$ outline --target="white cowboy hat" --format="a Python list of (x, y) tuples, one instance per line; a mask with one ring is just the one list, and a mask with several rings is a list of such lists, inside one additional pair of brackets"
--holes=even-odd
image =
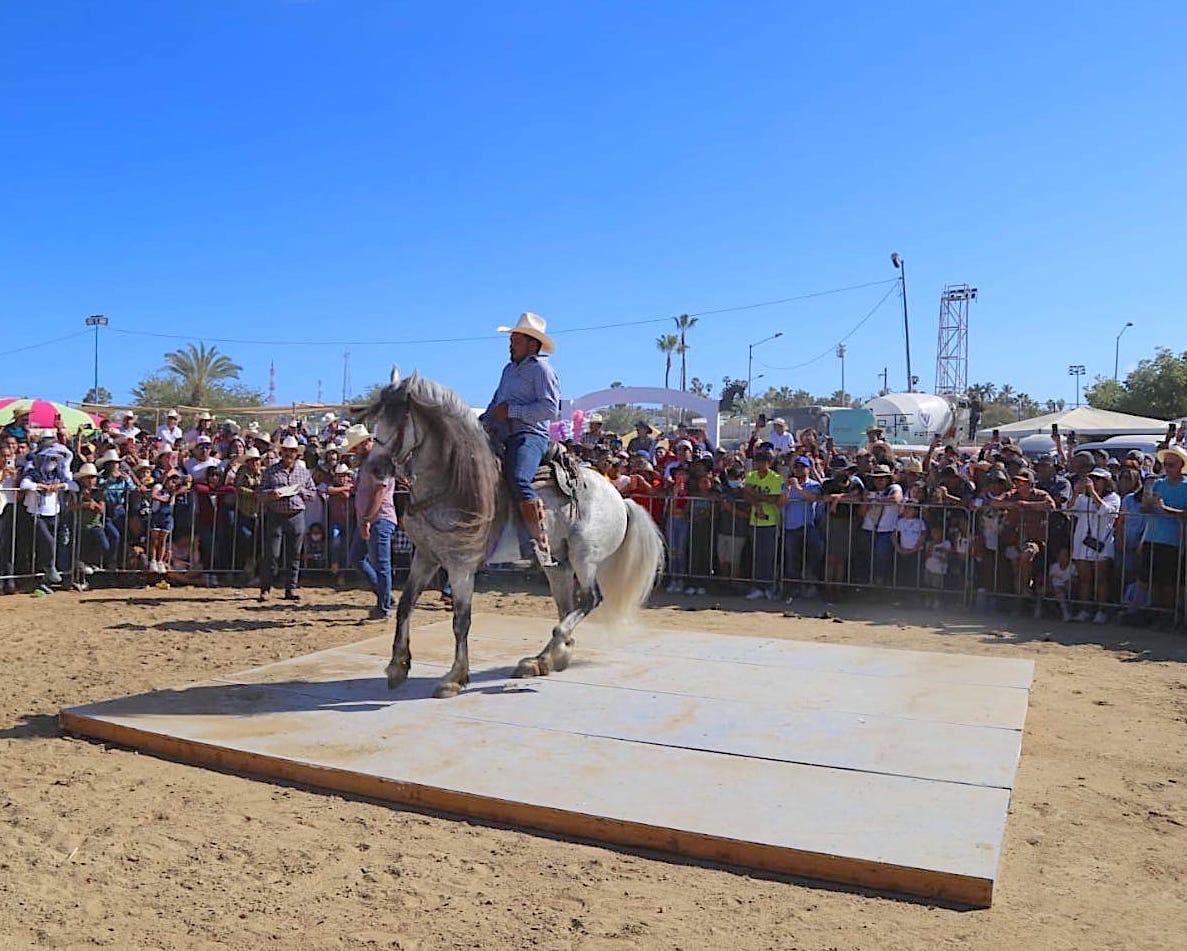
[(179, 414), (176, 409), (171, 409), (166, 413), (166, 418), (179, 419)]
[(323, 423), (328, 423), (333, 422), (337, 420), (336, 414), (331, 411), (323, 414), (322, 419)]
[(604, 422), (603, 416), (599, 413), (595, 413), (597, 412), (591, 414), (588, 421), (591, 423), (596, 422), (600, 423)]
[(288, 435), (279, 444), (279, 449), (293, 449), (300, 450), (301, 447), (299, 442), (293, 435)]
[(371, 435), (364, 424), (360, 423), (351, 426), (346, 430), (344, 441), (341, 447), (343, 451), (348, 453), (353, 452), (356, 447), (366, 440), (372, 438)]
[(97, 465), (102, 466), (112, 462), (118, 462), (120, 458), (118, 451), (114, 449), (110, 449), (102, 453), (96, 461)]
[(1187, 469), (1187, 450), (1181, 445), (1175, 444), (1156, 453), (1157, 462), (1164, 463), (1167, 457), (1172, 455), (1178, 458)]
[(519, 333), (540, 341), (542, 353), (550, 354), (555, 351), (555, 346), (552, 340), (546, 333), (546, 323), (544, 319), (530, 311), (521, 314), (517, 323), (514, 327), (500, 326), (496, 328), (498, 333)]
[(334, 470), (335, 475), (340, 474), (350, 474), (352, 470), (350, 467), (343, 463), (340, 463)]
[(76, 478), (98, 475), (98, 471), (94, 465), (90, 463), (85, 463), (80, 467), (76, 473)]
[(208, 421), (213, 419), (213, 418), (210, 412), (205, 410), (202, 410), (197, 414), (196, 419), (199, 421)]
[(261, 455), (258, 449), (254, 445), (253, 447), (248, 448), (244, 454), (244, 459), (258, 459)]

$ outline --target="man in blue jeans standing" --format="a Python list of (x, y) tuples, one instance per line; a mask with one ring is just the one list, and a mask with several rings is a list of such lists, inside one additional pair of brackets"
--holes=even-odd
[[(391, 544), (398, 523), (393, 498), (395, 478), (377, 479), (366, 465), (360, 465), (355, 498), (355, 511), (358, 530), (351, 547), (350, 560), (362, 571), (376, 595), (377, 603), (367, 616), (372, 620), (385, 620), (390, 616), (392, 599)], [(362, 461), (373, 447), (374, 439), (362, 424), (355, 424), (346, 431), (343, 453), (354, 453)]]
[(549, 422), (559, 419), (559, 381), (547, 357), (556, 348), (547, 334), (545, 321), (536, 314), (523, 313), (514, 327), (498, 327), (497, 331), (510, 334), (510, 361), (504, 369), (499, 385), (481, 421), (486, 428), (504, 447), (504, 474), (530, 537), (533, 553), (541, 567), (555, 567), (544, 525), (544, 505), (532, 485), (532, 480), (549, 446)]

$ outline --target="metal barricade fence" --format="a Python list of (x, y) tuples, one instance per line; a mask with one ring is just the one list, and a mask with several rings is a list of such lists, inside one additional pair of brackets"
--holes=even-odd
[[(1030, 522), (1002, 509), (905, 503), (890, 515), (873, 516), (864, 503), (794, 503), (778, 510), (773, 525), (756, 524), (726, 497), (641, 497), (667, 540), (666, 574), (669, 590), (759, 591), (762, 597), (824, 594), (832, 598), (848, 590), (895, 591), (922, 597), (929, 603), (963, 603), (978, 607), (1023, 607), (1040, 615), (1050, 614), (1156, 616), (1179, 622), (1185, 617), (1187, 526), (1182, 519), (1124, 506), (1119, 514), (1056, 511)], [(79, 507), (73, 493), (60, 492), (57, 515), (32, 515), (19, 494), (0, 511), (0, 582), (57, 583), (57, 576), (83, 584), (102, 574), (118, 580), (184, 579), (211, 584), (254, 582), (258, 574), (265, 523), (260, 509), (230, 487), (196, 486), (177, 497), (171, 526), (158, 536), (167, 553), (167, 573), (149, 571), (154, 552), (152, 499), (139, 487), (106, 499), (108, 509), (100, 515)], [(353, 575), (360, 552), (353, 493), (329, 494), (323, 486), (307, 517), (302, 569), (316, 574)], [(392, 545), (395, 555), (411, 555), (410, 541), (399, 531)], [(406, 559), (392, 558), (395, 569)]]
[[(669, 496), (650, 508), (668, 545), (668, 592), (705, 593), (711, 586), (718, 594), (748, 588), (766, 598), (824, 594), (833, 598), (850, 589), (913, 593), (929, 604), (962, 603), (979, 608), (1024, 609), (1038, 616), (1069, 614), (1075, 618), (1112, 619), (1121, 613), (1134, 622), (1157, 614), (1178, 624), (1184, 617), (1186, 526), (1180, 517), (1126, 510), (1116, 513), (1058, 511), (1022, 518), (1017, 510), (907, 502), (872, 511), (868, 503), (792, 503), (780, 509), (774, 525), (756, 524), (722, 496)], [(1149, 525), (1160, 542), (1140, 543)]]

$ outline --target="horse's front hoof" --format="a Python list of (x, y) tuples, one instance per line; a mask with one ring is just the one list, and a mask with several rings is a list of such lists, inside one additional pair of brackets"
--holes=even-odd
[(395, 666), (389, 665), (386, 669), (387, 685), (389, 690), (395, 690), (401, 686), (407, 679), (409, 672), (409, 666)]
[(457, 696), (461, 691), (461, 684), (450, 681), (439, 684), (434, 691), (432, 696), (436, 699), (449, 699)]

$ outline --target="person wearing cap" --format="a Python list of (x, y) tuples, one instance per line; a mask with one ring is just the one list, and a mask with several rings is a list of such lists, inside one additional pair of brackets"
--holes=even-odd
[(549, 447), (549, 424), (559, 419), (560, 386), (558, 378), (547, 356), (555, 351), (554, 343), (547, 334), (545, 321), (537, 315), (525, 311), (514, 327), (500, 326), (497, 332), (509, 334), (510, 360), (503, 370), (499, 385), (480, 421), (503, 447), (503, 471), (528, 533), (534, 556), (541, 567), (557, 567), (552, 556), (546, 529), (544, 504), (531, 483)]
[(1017, 594), (1025, 596), (1031, 594), (1036, 572), (1040, 578), (1045, 574), (1049, 516), (1057, 508), (1050, 494), (1034, 486), (1034, 475), (1029, 469), (1023, 469), (1013, 476), (1011, 490), (989, 503), (993, 508), (1006, 511), (1008, 532), (1017, 538), (1017, 551), (1015, 583)]
[(203, 481), (206, 468), (219, 463), (212, 457), (213, 441), (209, 435), (201, 434), (196, 440), (191, 457), (186, 459), (183, 465), (185, 471), (195, 482)]
[(760, 449), (754, 455), (755, 468), (744, 478), (742, 494), (751, 507), (749, 521), (753, 554), (753, 576), (754, 586), (746, 596), (748, 600), (768, 599), (773, 600), (775, 596), (775, 566), (780, 515), (779, 506), (782, 499), (783, 479), (772, 467), (773, 454), (770, 450)]
[(849, 564), (854, 532), (854, 517), (865, 494), (865, 483), (856, 475), (855, 468), (844, 454), (836, 454), (829, 462), (829, 472), (821, 487), (821, 503), (824, 508), (825, 584), (850, 582)]
[(644, 453), (653, 464), (655, 460), (656, 448), (656, 441), (652, 434), (650, 425), (644, 420), (639, 420), (634, 424), (635, 434), (627, 444), (627, 451), (632, 457), (638, 453)]
[(176, 446), (184, 440), (184, 434), (178, 425), (179, 415), (177, 410), (172, 409), (167, 412), (165, 422), (157, 428), (156, 438), (161, 442), (167, 443), (171, 446)]
[(872, 485), (872, 490), (867, 493), (866, 503), (861, 507), (863, 534), (871, 556), (872, 579), (878, 586), (887, 586), (891, 583), (894, 554), (894, 534), (903, 497), (902, 486), (893, 481), (894, 472), (887, 464), (877, 463), (870, 470), (865, 482)]
[[(816, 525), (816, 505), (821, 496), (821, 483), (812, 477), (812, 460), (802, 454), (791, 461), (790, 472), (782, 492), (781, 506), (783, 511), (784, 567), (783, 578), (792, 582), (807, 581), (807, 586), (802, 593), (804, 597), (815, 597), (818, 593), (814, 583), (819, 577), (819, 564), (821, 552), (821, 540)], [(789, 592), (788, 603), (792, 602), (796, 596), (795, 590)]]
[(62, 580), (58, 564), (58, 550), (59, 516), (61, 512), (61, 492), (69, 487), (68, 476), (71, 453), (51, 440), (43, 440), (22, 473), (18, 487), (23, 492), (26, 510), (33, 520), (34, 550), (35, 559), (33, 567), (35, 573), (44, 573), (45, 581), (39, 588), (47, 593), (50, 585), (59, 584)]
[(280, 442), (280, 460), (269, 467), (264, 473), (259, 486), (259, 498), (264, 514), (263, 558), (260, 578), (259, 601), (265, 601), (269, 598), (274, 581), (280, 570), (283, 552), (285, 556), (284, 567), (285, 600), (300, 600), (297, 590), (305, 530), (305, 505), (316, 493), (308, 468), (298, 462), (302, 446), (291, 434)]
[(345, 579), (340, 573), (346, 569), (351, 548), (350, 529), (352, 506), (351, 497), (354, 492), (351, 468), (344, 463), (338, 462), (329, 477), (331, 481), (318, 486), (317, 490), (324, 503), (328, 542), (329, 570), (340, 584)]
[(1163, 474), (1146, 485), (1143, 495), (1142, 510), (1150, 516), (1143, 533), (1143, 553), (1146, 558), (1151, 584), (1151, 599), (1156, 608), (1174, 609), (1177, 585), (1180, 583), (1184, 540), (1184, 520), (1187, 516), (1187, 481), (1184, 477), (1184, 468), (1187, 463), (1187, 450), (1179, 443), (1157, 451), (1156, 457), (1162, 468)]
[(95, 463), (98, 472), (97, 489), (104, 504), (105, 514), (103, 530), (109, 544), (102, 549), (109, 554), (109, 567), (117, 567), (123, 535), (127, 529), (130, 493), (136, 489), (136, 483), (121, 461), (117, 450), (109, 449), (100, 454)]
[(1106, 623), (1107, 617), (1104, 607), (1109, 598), (1110, 569), (1114, 553), (1114, 534), (1116, 517), (1120, 509), (1120, 496), (1115, 492), (1112, 477), (1106, 468), (1093, 468), (1076, 486), (1076, 493), (1066, 510), (1074, 522), (1071, 553), (1076, 567), (1076, 576), (1081, 610), (1073, 619), (1080, 622), (1092, 620), (1098, 624)]

